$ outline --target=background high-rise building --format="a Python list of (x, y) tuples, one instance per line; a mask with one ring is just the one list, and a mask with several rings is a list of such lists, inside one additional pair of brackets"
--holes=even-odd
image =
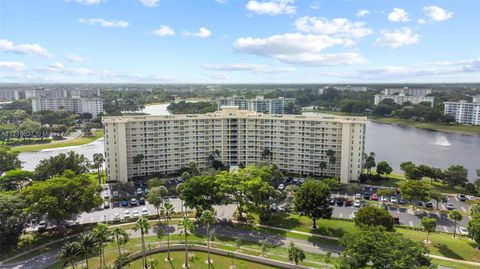
[(219, 110), (224, 106), (237, 106), (241, 110), (246, 110), (263, 113), (272, 114), (284, 114), (286, 108), (288, 104), (295, 104), (295, 98), (286, 98), (282, 97), (271, 99), (266, 99), (261, 96), (255, 98), (250, 100), (243, 97), (234, 96), (234, 97), (221, 98), (217, 99), (218, 108)]
[[(157, 116), (122, 116), (102, 117), (105, 128), (105, 155), (108, 180), (125, 182), (136, 177), (153, 176), (178, 173), (191, 162), (196, 162), (200, 170), (208, 168), (208, 156), (218, 151), (216, 158), (227, 165), (234, 166), (254, 164), (267, 161), (277, 165), (281, 169), (294, 174), (333, 177), (340, 178), (342, 183), (347, 183), (358, 179), (362, 170), (366, 118), (325, 115), (271, 115), (241, 110), (234, 107), (225, 107), (220, 111), (204, 114)], [(327, 155), (330, 150), (333, 154), (332, 159)]]
[(417, 104), (423, 102), (429, 102), (433, 108), (435, 98), (432, 96), (425, 96), (432, 92), (432, 89), (420, 88), (411, 88), (405, 87), (403, 88), (390, 88), (384, 89), (381, 93), (374, 96), (374, 102), (377, 106), (381, 101), (388, 99), (392, 99), (396, 104), (402, 105), (407, 102), (413, 104)]
[(452, 102), (444, 102), (444, 114), (452, 115), (457, 123), (473, 125), (480, 125), (480, 95), (478, 95), (473, 97), (473, 101), (471, 102), (466, 101)]

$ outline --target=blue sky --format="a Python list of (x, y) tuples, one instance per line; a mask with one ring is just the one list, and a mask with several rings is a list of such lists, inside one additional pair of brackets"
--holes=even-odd
[(0, 82), (106, 82), (174, 83), (327, 83), (426, 82), (480, 82), (480, 32), (477, 21), (480, 14), (480, 1), (468, 0), (430, 1), (406, 0), (160, 0), (0, 0)]

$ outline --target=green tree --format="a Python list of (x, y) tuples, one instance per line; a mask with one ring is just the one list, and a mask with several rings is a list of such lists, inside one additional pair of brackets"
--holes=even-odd
[(119, 257), (122, 255), (121, 250), (121, 245), (125, 245), (129, 240), (129, 235), (126, 231), (119, 227), (115, 227), (112, 231), (111, 236), (112, 241), (116, 242), (118, 250), (118, 255)]
[(14, 151), (11, 151), (8, 147), (0, 146), (0, 175), (10, 170), (19, 169), (23, 168), (22, 167), (22, 163), (18, 158), (19, 153)]
[(261, 153), (261, 159), (263, 160), (267, 160), (267, 158), (271, 160), (273, 156), (273, 152), (268, 148), (264, 148), (262, 152)]
[(34, 174), (32, 172), (19, 169), (14, 169), (16, 170), (11, 170), (9, 171), (4, 175), (0, 177), (0, 188), (7, 191), (14, 190), (20, 190), (25, 186), (34, 178)]
[(188, 163), (189, 170), (189, 174), (192, 176), (199, 176), (200, 174), (200, 172), (196, 163), (197, 162), (192, 161)]
[(44, 181), (36, 182), (24, 189), (22, 193), (29, 205), (26, 210), (29, 213), (40, 216), (47, 215), (48, 219), (56, 221), (59, 228), (63, 227), (63, 221), (70, 218), (75, 215), (92, 209), (100, 205), (102, 200), (99, 194), (99, 189), (96, 184), (89, 179), (87, 175), (81, 175), (75, 176), (71, 175), (58, 176)]
[(376, 268), (393, 269), (416, 268), (421, 268), (430, 266), (430, 259), (428, 256), (428, 249), (422, 244), (402, 237), (402, 235), (396, 232), (388, 232), (382, 226), (378, 226), (358, 230), (355, 234), (350, 234), (343, 237), (340, 244), (345, 248), (340, 257), (340, 264), (345, 266), (341, 268)]
[(316, 229), (316, 220), (319, 218), (330, 218), (332, 214), (333, 209), (329, 205), (328, 201), (330, 197), (330, 190), (328, 186), (321, 182), (313, 180), (306, 180), (295, 194), (294, 204), (296, 211), (311, 218), (313, 222), (313, 228)]
[(208, 210), (212, 208), (212, 206), (220, 203), (223, 196), (220, 190), (220, 187), (217, 183), (214, 176), (195, 176), (184, 182), (178, 186), (179, 197), (184, 201), (185, 206), (196, 209), (198, 215), (200, 215), (203, 210)]
[(421, 221), (421, 224), (427, 233), (426, 241), (428, 244), (429, 240), (429, 233), (435, 232), (437, 224), (436, 219), (428, 217), (423, 217)]
[(375, 158), (375, 154), (374, 152), (370, 152), (365, 158), (364, 167), (367, 169), (369, 177), (371, 174), (371, 169), (375, 167), (376, 165)]
[(150, 229), (150, 225), (147, 219), (143, 217), (139, 217), (141, 218), (138, 218), (135, 224), (134, 229), (136, 231), (140, 230), (141, 237), (142, 251), (142, 268), (146, 268), (146, 260), (145, 241), (145, 234), (149, 234), (148, 233)]
[(468, 183), (468, 170), (462, 166), (460, 165), (452, 165), (445, 170), (443, 179), (451, 186), (464, 185), (467, 181)]
[(27, 207), (27, 202), (22, 196), (17, 193), (11, 192), (0, 192), (0, 252), (6, 253), (16, 246), (22, 233), (28, 222), (28, 217), (24, 209)]
[(354, 220), (355, 225), (359, 227), (370, 226), (382, 226), (388, 231), (394, 231), (394, 222), (392, 217), (386, 209), (380, 208), (376, 206), (366, 206), (359, 209), (355, 215)]
[(472, 218), (468, 223), (467, 227), (469, 235), (476, 243), (477, 245), (477, 249), (480, 249), (480, 213), (477, 213), (473, 215)]
[(160, 210), (160, 214), (164, 217), (165, 223), (167, 227), (167, 232), (166, 230), (167, 236), (167, 260), (169, 261), (171, 260), (170, 253), (170, 234), (168, 230), (168, 226), (170, 221), (171, 221), (171, 216), (172, 216), (174, 212), (174, 208), (172, 204), (167, 202), (168, 203), (164, 203)]
[(103, 184), (102, 183), (102, 176), (101, 171), (103, 164), (105, 161), (103, 154), (99, 153), (95, 153), (94, 155), (93, 153), (93, 159), (92, 168), (96, 169), (97, 170), (98, 180), (99, 185)]
[(207, 260), (208, 268), (212, 267), (211, 266), (210, 251), (210, 225), (214, 224), (216, 220), (215, 213), (209, 210), (204, 210), (199, 220), (204, 225), (206, 230), (207, 246)]
[(330, 150), (327, 150), (326, 154), (328, 158), (328, 160), (330, 165), (334, 165), (336, 162), (335, 151), (331, 150), (333, 149), (328, 149)]
[(41, 160), (35, 169), (35, 174), (38, 179), (43, 180), (50, 178), (54, 176), (63, 174), (67, 170), (73, 171), (76, 175), (87, 173), (90, 167), (88, 159), (84, 155), (78, 154), (73, 151), (71, 151), (66, 154), (62, 153), (56, 156)]
[(85, 232), (80, 235), (78, 239), (78, 242), (81, 248), (81, 251), (84, 256), (85, 263), (87, 269), (89, 268), (88, 259), (89, 261), (89, 255), (92, 254), (97, 244), (97, 242), (92, 232)]
[(332, 253), (329, 251), (327, 251), (324, 256), (325, 269), (327, 269), (328, 268), (330, 263), (331, 263), (331, 257)]
[(319, 165), (319, 169), (322, 171), (322, 175), (323, 175), (323, 171), (327, 168), (327, 163), (324, 161), (320, 161)]
[(332, 192), (335, 192), (340, 190), (342, 186), (339, 180), (335, 178), (325, 178), (327, 179), (322, 179), (322, 182), (328, 186)]
[(450, 219), (454, 221), (454, 233), (453, 237), (457, 236), (456, 235), (456, 231), (457, 221), (460, 221), (464, 218), (458, 210), (451, 210), (448, 214), (449, 219)]
[(404, 173), (406, 178), (409, 179), (413, 179), (418, 180), (422, 179), (423, 175), (423, 171), (410, 161), (405, 162), (401, 163), (400, 167), (401, 169)]
[(99, 254), (100, 263), (101, 267), (105, 267), (105, 262), (104, 245), (109, 239), (111, 235), (111, 231), (109, 231), (108, 225), (107, 225), (103, 223), (97, 223), (94, 229), (93, 230), (93, 234), (94, 236), (100, 251)]
[(292, 242), (289, 243), (288, 254), (288, 260), (296, 265), (298, 265), (298, 263), (303, 261), (306, 257), (304, 251), (296, 246), (294, 246), (296, 245)]
[(480, 213), (480, 203), (476, 204), (473, 204), (470, 209), (469, 211), (470, 211), (471, 216), (476, 215), (474, 214)]
[(188, 259), (188, 237), (189, 235), (194, 233), (194, 226), (192, 221), (186, 217), (184, 217), (179, 223), (180, 234), (183, 235), (184, 235), (185, 245), (185, 268), (189, 268)]
[(392, 173), (393, 169), (386, 161), (381, 161), (377, 163), (377, 165), (376, 170), (377, 174), (381, 175), (385, 174), (388, 175)]
[(436, 208), (438, 211), (439, 207), (439, 203), (444, 202), (442, 203), (446, 203), (448, 201), (448, 197), (440, 192), (435, 190), (431, 190), (433, 191), (430, 191), (428, 196), (432, 199), (436, 201)]
[(429, 188), (425, 182), (418, 180), (407, 180), (403, 182), (402, 182), (400, 186), (400, 188), (403, 198), (407, 201), (413, 205), (413, 209), (415, 210), (415, 206), (416, 202), (421, 201), (425, 202), (429, 200), (428, 192)]
[(64, 244), (60, 251), (57, 257), (71, 264), (72, 268), (75, 269), (75, 259), (80, 256), (81, 252), (81, 247), (79, 243), (77, 242), (69, 242), (65, 244)]
[(161, 216), (160, 215), (160, 209), (163, 203), (165, 198), (168, 194), (168, 192), (167, 188), (163, 186), (158, 186), (160, 187), (154, 187), (147, 193), (146, 198), (147, 201), (154, 206), (157, 212), (157, 215), (160, 221)]

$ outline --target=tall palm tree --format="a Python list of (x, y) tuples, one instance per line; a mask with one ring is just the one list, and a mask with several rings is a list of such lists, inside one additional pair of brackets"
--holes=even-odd
[(164, 203), (162, 207), (160, 209), (160, 214), (164, 217), (166, 226), (167, 226), (166, 232), (167, 234), (167, 260), (169, 261), (171, 260), (170, 253), (170, 243), (169, 236), (170, 234), (168, 228), (169, 223), (171, 220), (171, 216), (172, 216), (174, 212), (174, 208), (172, 204), (167, 202), (168, 203)]
[(96, 153), (94, 154), (93, 155), (93, 161), (92, 168), (97, 169), (98, 179), (100, 185), (102, 183), (101, 176), (101, 170), (102, 166), (105, 161), (105, 160), (102, 153)]
[(103, 268), (105, 265), (104, 244), (104, 243), (109, 240), (111, 233), (109, 230), (107, 225), (103, 223), (97, 223), (95, 228), (93, 230), (93, 234), (95, 238), (100, 249), (99, 257), (100, 259), (100, 264)]
[(216, 219), (215, 214), (210, 210), (204, 210), (199, 220), (200, 220), (201, 223), (203, 223), (206, 229), (207, 245), (207, 261), (208, 267), (209, 269), (211, 265), (210, 252), (210, 236), (209, 231), (210, 225), (215, 223)]
[(144, 239), (145, 234), (148, 234), (150, 227), (150, 225), (147, 219), (143, 217), (140, 217), (136, 222), (134, 229), (135, 231), (140, 230), (141, 234), (142, 248), (142, 268), (146, 268), (146, 262), (145, 243), (145, 237)]
[(81, 253), (81, 247), (79, 243), (77, 242), (69, 242), (64, 245), (61, 249), (59, 255), (58, 253), (58, 258), (65, 260), (70, 263), (73, 269), (75, 269), (75, 265), (74, 261)]
[(88, 255), (91, 254), (97, 243), (93, 233), (89, 232), (87, 232), (81, 234), (78, 240), (79, 245), (80, 243), (81, 248), (81, 252), (83, 253), (87, 269), (89, 268), (88, 259)]
[(116, 242), (117, 244), (118, 250), (118, 254), (120, 257), (121, 253), (121, 245), (123, 245), (127, 243), (129, 239), (129, 235), (126, 231), (119, 227), (115, 227), (112, 231), (111, 236), (112, 240)]
[(185, 239), (185, 268), (189, 268), (188, 261), (188, 236), (192, 233), (194, 233), (194, 225), (192, 221), (185, 216), (184, 217), (179, 223), (180, 233), (181, 234), (183, 234)]

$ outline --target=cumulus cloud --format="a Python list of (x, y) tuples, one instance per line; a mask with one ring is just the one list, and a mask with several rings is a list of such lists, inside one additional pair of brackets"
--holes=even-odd
[(188, 32), (184, 34), (188, 36), (193, 36), (201, 38), (206, 38), (210, 36), (212, 34), (210, 30), (204, 27), (200, 27), (198, 31), (199, 32), (191, 33)]
[(390, 31), (388, 30), (381, 30), (381, 35), (374, 43), (375, 46), (384, 46), (393, 48), (397, 48), (406, 45), (414, 44), (419, 42), (420, 36), (419, 34), (414, 33), (411, 29), (407, 27), (402, 28)]
[(408, 13), (403, 9), (399, 8), (394, 8), (388, 15), (388, 20), (394, 22), (405, 22), (409, 21)]
[(250, 0), (246, 5), (246, 9), (257, 14), (275, 15), (284, 14), (293, 14), (296, 12), (296, 8), (294, 5), (294, 0), (278, 0), (264, 1), (260, 1)]
[(142, 4), (145, 6), (150, 7), (157, 7), (158, 5), (159, 0), (139, 0), (141, 3)]
[(356, 17), (360, 17), (358, 18), (368, 16), (370, 13), (370, 11), (365, 9), (361, 9), (357, 11), (356, 16)]
[(55, 62), (46, 67), (38, 67), (33, 69), (36, 71), (42, 73), (59, 73), (69, 75), (74, 75), (83, 76), (92, 74), (92, 72), (90, 69), (81, 67), (82, 68), (67, 68), (60, 62)]
[(232, 64), (220, 65), (206, 64), (202, 67), (209, 70), (224, 71), (250, 71), (255, 73), (270, 74), (275, 74), (291, 72), (295, 71), (296, 69), (292, 67), (273, 67), (266, 65), (261, 64), (243, 63), (236, 63)]
[(66, 59), (71, 62), (83, 62), (86, 60), (84, 59), (80, 56), (74, 54), (70, 54), (68, 55), (67, 55)]
[(78, 20), (81, 23), (86, 24), (92, 26), (97, 25), (97, 24), (103, 27), (110, 27), (125, 28), (129, 26), (129, 22), (121, 20), (119, 21), (112, 20), (108, 20), (101, 18), (90, 18), (86, 19), (82, 18)]
[(359, 54), (355, 52), (343, 52), (345, 53), (321, 54), (305, 53), (293, 55), (281, 55), (277, 56), (277, 59), (285, 63), (312, 66), (322, 66), (341, 65), (360, 64), (367, 63), (367, 60), (365, 59)]
[(166, 36), (175, 35), (175, 31), (171, 28), (169, 26), (163, 25), (157, 29), (153, 30), (153, 32), (152, 33), (157, 36)]
[(443, 21), (448, 19), (452, 17), (453, 16), (453, 12), (450, 12), (440, 7), (436, 6), (427, 6), (423, 7), (423, 9), (425, 11), (427, 18), (428, 16), (430, 20), (435, 21)]
[(1, 39), (3, 40), (0, 40), (0, 51), (12, 52), (12, 53), (25, 55), (32, 54), (38, 55), (44, 57), (50, 57), (52, 56), (48, 51), (46, 48), (44, 48), (38, 44), (15, 44), (11, 41), (5, 39)]
[(295, 28), (299, 31), (316, 34), (322, 34), (331, 35), (336, 34), (355, 37), (357, 38), (362, 37), (369, 35), (373, 33), (373, 31), (365, 26), (365, 23), (361, 22), (351, 22), (345, 18), (336, 18), (329, 20), (325, 18), (317, 17), (304, 16), (299, 18), (295, 22)]
[(4, 70), (16, 72), (21, 72), (26, 70), (26, 66), (24, 63), (16, 61), (0, 61), (0, 70)]
[(75, 0), (75, 2), (86, 5), (92, 5), (99, 4), (103, 2), (103, 0)]

